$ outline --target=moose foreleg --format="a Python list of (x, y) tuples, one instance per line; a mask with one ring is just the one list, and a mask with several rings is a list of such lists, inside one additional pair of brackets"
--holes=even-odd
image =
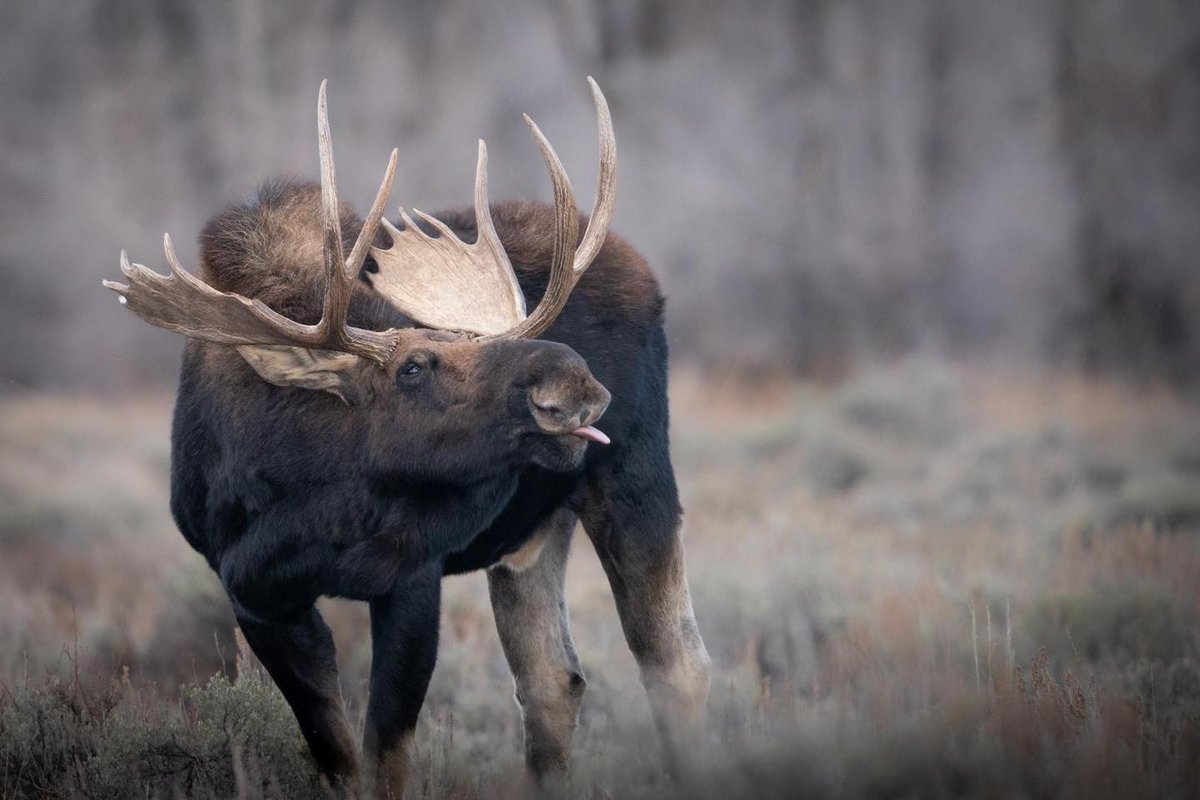
[(370, 678), (370, 691), (364, 737), (365, 782), (368, 796), (383, 798), (402, 798), (412, 765), (415, 727), (436, 661), (439, 622), (441, 563), (434, 563), (423, 568), (385, 596), (371, 601), (370, 608), (373, 654)]
[(248, 644), (276, 683), (295, 714), (302, 733), (321, 772), (339, 792), (353, 794), (357, 768), (356, 746), (346, 717), (338, 683), (334, 643), (329, 629), (315, 608), (310, 608), (294, 621), (286, 624), (254, 621), (239, 615), (239, 624)]
[[(559, 509), (543, 523), (527, 546), (487, 571), (493, 611), (502, 646), (514, 678), (516, 700), (521, 709), (524, 723), (524, 745), (527, 768), (538, 778), (567, 769), (572, 739), (587, 684), (571, 637), (563, 583), (570, 542), (577, 517), (567, 509)], [(541, 552), (529, 554), (532, 564), (525, 561), (525, 548)]]

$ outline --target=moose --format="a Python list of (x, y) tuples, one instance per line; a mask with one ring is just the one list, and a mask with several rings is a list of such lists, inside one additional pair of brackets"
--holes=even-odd
[[(600, 130), (600, 164), (595, 206), (585, 229), (562, 163), (536, 123), (525, 118), (549, 171), (554, 203), (488, 202), (486, 145), (479, 143), (473, 207), (432, 215), (401, 210), (397, 226), (384, 219), (399, 151), (393, 150), (377, 195), (364, 220), (338, 198), (324, 81), (318, 97), (319, 184), (277, 180), (213, 218), (201, 232), (198, 275), (184, 269), (164, 236), (167, 276), (120, 257), (127, 283), (103, 282), (143, 321), (187, 336), (173, 421), (170, 506), (177, 527), (220, 577), (247, 643), (287, 699), (324, 780), (349, 792), (399, 796), (412, 768), (413, 735), (437, 654), (441, 577), (484, 568), (497, 627), (522, 714), (526, 767), (537, 779), (564, 772), (587, 681), (572, 641), (563, 587), (569, 545), (578, 520), (593, 544), (611, 585), (625, 636), (637, 662), (668, 757), (678, 756), (702, 723), (711, 665), (696, 625), (685, 575), (678, 494), (668, 447), (667, 360), (662, 294), (644, 258), (608, 230), (616, 195), (616, 148), (609, 107), (597, 84), (589, 78)], [(334, 642), (314, 602), (323, 595), (369, 602), (373, 652), (361, 767), (338, 687)]]

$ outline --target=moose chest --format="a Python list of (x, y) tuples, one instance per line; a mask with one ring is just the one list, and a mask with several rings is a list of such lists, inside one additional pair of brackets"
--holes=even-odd
[(444, 574), (459, 574), (489, 567), (518, 550), (532, 538), (542, 522), (567, 499), (580, 480), (579, 473), (559, 473), (532, 467), (523, 473), (515, 491), (502, 510), (464, 548), (449, 555), (444, 562)]
[(385, 482), (335, 484), (305, 493), (288, 493), (246, 515), (244, 529), (211, 557), (224, 585), (236, 604), (260, 618), (278, 618), (309, 605), (320, 595), (367, 600), (389, 593), (399, 580), (464, 548), (501, 513), (517, 488), (517, 477), (506, 476), (463, 486)]

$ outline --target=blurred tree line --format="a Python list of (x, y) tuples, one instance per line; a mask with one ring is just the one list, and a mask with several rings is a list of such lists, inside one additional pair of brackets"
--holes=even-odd
[(666, 286), (670, 335), (676, 356), (768, 369), (829, 372), (864, 354), (886, 355), (921, 348), (969, 352), (989, 350), (1183, 381), (1200, 374), (1200, 6), (1184, 0), (772, 0), (730, 4), (691, 0), (412, 0), (408, 2), (117, 0), (61, 0), (0, 6), (0, 177), (0, 322), (7, 345), (0, 353), (5, 388), (111, 388), (170, 380), (179, 342), (120, 312), (98, 280), (117, 275), (117, 252), (161, 268), (160, 232), (170, 229), (189, 263), (205, 219), (273, 174), (317, 175), (313, 111), (317, 84), (328, 76), (341, 191), (361, 209), (368, 202), (392, 145), (403, 153), (393, 201), (432, 210), (469, 201), (477, 135), (490, 142), (494, 197), (549, 198), (544, 173), (519, 116), (528, 110), (557, 145), (584, 204), (595, 181), (595, 131), (584, 75), (595, 75), (614, 106), (623, 180), (615, 227), (650, 258)]

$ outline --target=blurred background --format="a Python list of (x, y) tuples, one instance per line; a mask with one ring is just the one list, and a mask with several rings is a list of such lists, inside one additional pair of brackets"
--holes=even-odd
[(161, 233), (171, 231), (186, 262), (193, 264), (195, 236), (207, 218), (272, 175), (317, 176), (313, 109), (319, 80), (328, 77), (342, 194), (361, 209), (369, 202), (391, 146), (402, 150), (394, 202), (431, 210), (469, 202), (477, 136), (491, 145), (494, 197), (549, 198), (547, 180), (519, 114), (536, 117), (560, 150), (583, 203), (590, 202), (595, 172), (595, 127), (584, 75), (595, 75), (613, 105), (621, 156), (621, 190), (615, 228), (649, 256), (667, 288), (672, 343), (679, 357), (806, 373), (841, 369), (863, 354), (893, 355), (914, 350), (998, 351), (1060, 364), (1118, 368), (1138, 376), (1192, 380), (1200, 366), (1200, 10), (1184, 0), (895, 0), (791, 0), (724, 3), (678, 0), (303, 3), (82, 0), (4, 4), (2, 19), (0, 276), (7, 288), (0, 302), (4, 339), (24, 343), (0, 352), (0, 375), (8, 388), (108, 388), (171, 381), (179, 342), (113, 312), (113, 298), (95, 288), (123, 247), (145, 264), (162, 266)]
[[(291, 715), (236, 642), (228, 604), (210, 571), (175, 531), (167, 510), (170, 412), (181, 340), (123, 313), (99, 280), (118, 277), (118, 251), (161, 271), (164, 229), (190, 266), (203, 222), (270, 176), (317, 177), (314, 111), (319, 80), (327, 77), (341, 194), (361, 211), (372, 197), (392, 146), (401, 150), (393, 204), (433, 211), (470, 202), (477, 137), (489, 141), (492, 197), (549, 200), (548, 180), (520, 114), (530, 112), (558, 148), (582, 203), (592, 202), (597, 136), (585, 76), (594, 75), (612, 104), (622, 176), (614, 228), (647, 256), (664, 285), (672, 360), (673, 451), (687, 514), (684, 528), (695, 609), (715, 667), (705, 779), (693, 787), (668, 780), (604, 577), (585, 536), (578, 534), (567, 583), (574, 630), (589, 681), (570, 794), (578, 797), (1011, 796), (1192, 796), (1200, 780), (1200, 99), (1200, 5), (1188, 0), (559, 0), (348, 2), (74, 0), (0, 4), (0, 502), (0, 797), (171, 795), (320, 795)], [(420, 797), (520, 797), (520, 722), (480, 574), (446, 581), (441, 656), (420, 730)], [(337, 637), (350, 716), (361, 721), (370, 651), (365, 610), (332, 600), (321, 605)]]

